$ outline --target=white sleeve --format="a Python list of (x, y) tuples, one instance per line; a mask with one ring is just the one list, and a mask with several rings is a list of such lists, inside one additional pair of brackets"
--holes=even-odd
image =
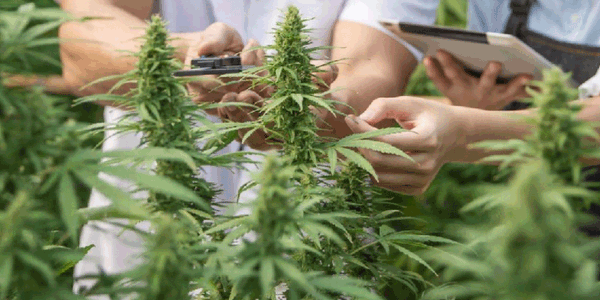
[(397, 20), (403, 22), (431, 25), (435, 22), (436, 14), (436, 10), (440, 0), (347, 0), (339, 18), (339, 20), (358, 22), (379, 30), (391, 37), (402, 44), (420, 61), (423, 55), (413, 47), (379, 24), (379, 20), (383, 19), (392, 20)]
[(585, 98), (594, 97), (600, 95), (600, 68), (597, 73), (595, 75), (579, 86), (579, 98), (581, 99)]

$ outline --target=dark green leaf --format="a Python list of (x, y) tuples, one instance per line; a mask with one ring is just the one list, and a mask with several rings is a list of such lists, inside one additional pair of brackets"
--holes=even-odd
[(77, 195), (73, 185), (73, 181), (68, 173), (64, 173), (61, 177), (58, 192), (58, 196), (61, 212), (61, 216), (65, 224), (74, 243), (77, 243), (78, 239), (79, 225), (79, 219), (77, 214), (78, 204)]

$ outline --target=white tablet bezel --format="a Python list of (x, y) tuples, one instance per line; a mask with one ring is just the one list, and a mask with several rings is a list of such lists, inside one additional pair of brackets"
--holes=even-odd
[[(485, 41), (470, 41), (465, 39), (441, 37), (433, 35), (409, 33), (401, 30), (401, 24), (408, 24), (393, 20), (379, 20), (382, 26), (413, 46), (425, 56), (435, 56), (436, 52), (441, 49), (451, 54), (466, 67), (479, 72), (483, 71), (490, 61), (496, 61), (502, 63), (503, 67), (499, 77), (510, 79), (519, 74), (531, 74), (535, 80), (542, 80), (542, 69), (555, 67), (555, 65), (517, 38), (511, 35), (501, 33), (481, 33), (473, 31), (451, 28), (467, 35), (473, 35), (479, 38), (485, 34)], [(413, 24), (422, 27), (437, 29), (449, 29), (444, 27)], [(576, 86), (572, 80), (571, 85)]]

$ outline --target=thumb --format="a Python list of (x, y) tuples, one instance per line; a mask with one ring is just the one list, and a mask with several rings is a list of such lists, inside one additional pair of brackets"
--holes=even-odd
[(349, 128), (355, 133), (363, 133), (372, 131), (377, 130), (377, 128), (363, 121), (354, 115), (348, 115), (345, 117), (345, 121)]
[(197, 44), (194, 50), (195, 57), (199, 57), (205, 55), (213, 55), (218, 56), (224, 53), (227, 46), (226, 42), (221, 37), (215, 36), (206, 36), (201, 42)]
[(262, 66), (262, 58), (264, 58), (264, 50), (260, 49), (249, 50), (261, 46), (255, 39), (250, 39), (240, 54), (242, 65), (249, 65)]
[(520, 75), (514, 78), (508, 83), (506, 85), (505, 91), (501, 95), (504, 100), (501, 106), (507, 105), (511, 102), (518, 99), (530, 97), (530, 96), (526, 90), (526, 87), (532, 79), (532, 76), (526, 75)]
[(375, 124), (385, 119), (393, 119), (400, 123), (409, 120), (415, 119), (417, 113), (421, 111), (422, 107), (426, 100), (415, 97), (407, 96), (400, 96), (402, 97), (386, 98), (379, 98), (374, 100), (369, 106), (360, 116), (360, 118), (371, 124)]
[(244, 46), (240, 35), (235, 29), (223, 23), (218, 22), (212, 24), (203, 32), (202, 39), (196, 46), (197, 56), (208, 55), (213, 55), (218, 56), (224, 54), (225, 51), (240, 52)]

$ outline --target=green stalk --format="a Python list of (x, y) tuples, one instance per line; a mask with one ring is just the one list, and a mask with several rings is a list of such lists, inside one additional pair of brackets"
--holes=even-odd
[[(163, 22), (158, 16), (154, 16), (151, 20), (144, 38), (145, 42), (137, 56), (137, 88), (135, 94), (130, 101), (135, 108), (140, 119), (137, 123), (138, 131), (144, 133), (142, 145), (152, 147), (175, 148), (191, 154), (201, 152), (196, 145), (197, 137), (193, 135), (191, 130), (196, 109), (191, 102), (182, 84), (175, 78), (170, 75), (181, 67), (174, 58), (175, 49), (168, 44), (168, 33)], [(175, 180), (191, 190), (196, 192), (199, 197), (210, 204), (217, 192), (213, 185), (197, 175), (195, 170), (190, 169), (187, 165), (180, 162), (158, 160), (155, 173)], [(174, 213), (186, 208), (193, 209), (201, 209), (195, 205), (160, 193), (152, 193), (149, 200), (156, 210)]]

